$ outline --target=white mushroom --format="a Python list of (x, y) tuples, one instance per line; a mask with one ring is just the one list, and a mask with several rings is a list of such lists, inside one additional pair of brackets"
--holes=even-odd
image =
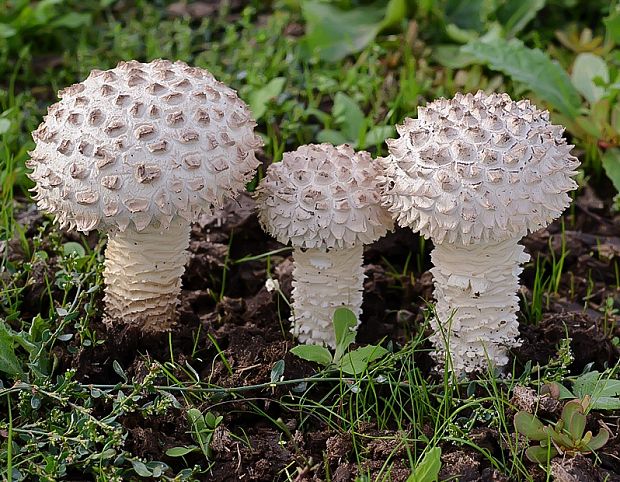
[(408, 119), (398, 129), (401, 138), (388, 141), (390, 155), (382, 161), (386, 172), (384, 201), (401, 226), (407, 226), (433, 240), (435, 247), (432, 253), (437, 318), (431, 321), (435, 332), (432, 338), (437, 359), (444, 361), (446, 344), (451, 356), (452, 370), (457, 373), (470, 372), (486, 367), (487, 360), (500, 369), (508, 363), (508, 349), (520, 345), (516, 313), (518, 309), (518, 277), (522, 270), (520, 264), (530, 259), (518, 241), (526, 234), (546, 226), (570, 204), (569, 192), (578, 186), (572, 178), (579, 161), (569, 153), (572, 148), (562, 136), (563, 128), (550, 124), (548, 112), (539, 110), (527, 100), (515, 102), (506, 94), (478, 94), (457, 94), (453, 100), (440, 99), (419, 110), (418, 119)]
[(281, 162), (270, 165), (257, 191), (259, 218), (262, 228), (284, 244), (292, 243), (294, 250), (292, 333), (303, 343), (318, 344), (336, 347), (332, 323), (333, 313), (337, 307), (344, 306), (352, 310), (358, 318), (361, 313), (363, 282), (363, 245), (371, 243), (392, 229), (393, 223), (387, 210), (382, 207), (377, 182), (380, 175), (380, 167), (367, 152), (356, 152), (346, 144), (336, 147), (328, 144), (302, 146), (293, 152), (285, 153)]
[(54, 214), (61, 227), (68, 226), (84, 232), (96, 229), (109, 233), (104, 275), (106, 286), (106, 319), (141, 324), (145, 331), (163, 331), (173, 323), (189, 239), (190, 223), (242, 189), (258, 165), (254, 150), (262, 144), (252, 131), (255, 124), (247, 106), (234, 91), (215, 79), (209, 72), (178, 61), (157, 60), (150, 63), (122, 62), (112, 70), (91, 72), (86, 81), (68, 87), (59, 93), (60, 101), (50, 107), (44, 121), (33, 134), (36, 145), (28, 162), (39, 208)]

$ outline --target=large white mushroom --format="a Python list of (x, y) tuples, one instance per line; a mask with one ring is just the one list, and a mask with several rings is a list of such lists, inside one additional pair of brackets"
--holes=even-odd
[(557, 218), (570, 203), (568, 192), (578, 187), (572, 178), (579, 161), (569, 153), (572, 148), (562, 136), (564, 128), (550, 124), (548, 112), (539, 110), (527, 100), (515, 102), (506, 94), (487, 95), (480, 91), (476, 94), (457, 94), (452, 100), (440, 99), (418, 110), (418, 119), (408, 119), (398, 129), (401, 138), (388, 141), (390, 155), (382, 161), (386, 172), (384, 201), (401, 226), (407, 226), (433, 240), (435, 247), (432, 254), (437, 316), (431, 321), (434, 332), (432, 340), (436, 348), (436, 357), (441, 361), (446, 359), (446, 350), (450, 351), (453, 372), (458, 373), (477, 371), (491, 364), (500, 368), (508, 364), (508, 349), (520, 345), (516, 313), (518, 309), (518, 277), (522, 270), (520, 264), (530, 259), (519, 242), (526, 233), (538, 230)]
[(363, 246), (373, 242), (392, 229), (393, 223), (387, 209), (381, 206), (381, 197), (377, 182), (381, 173), (379, 164), (365, 151), (357, 152), (347, 145), (335, 147), (330, 144), (300, 146), (296, 151), (284, 153), (283, 161), (270, 165), (257, 191), (259, 218), (262, 228), (284, 244), (292, 243), (294, 250), (292, 333), (303, 343), (336, 346), (332, 322), (335, 309), (342, 306), (349, 308), (358, 318), (361, 313), (363, 282)]
[(92, 71), (86, 80), (59, 92), (60, 101), (50, 107), (44, 121), (33, 134), (36, 145), (29, 162), (39, 208), (54, 214), (59, 224), (85, 232), (96, 229), (109, 233), (104, 275), (106, 286), (105, 298), (107, 319), (140, 324), (146, 332), (166, 330), (173, 322), (185, 264), (191, 222), (243, 189), (258, 165), (254, 150), (262, 144), (252, 131), (255, 124), (247, 106), (234, 91), (217, 80), (208, 71), (177, 61), (157, 60), (150, 63), (123, 62), (109, 71)]

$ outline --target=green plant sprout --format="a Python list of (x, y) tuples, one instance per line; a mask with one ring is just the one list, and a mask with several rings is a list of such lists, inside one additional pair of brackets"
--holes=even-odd
[(194, 452), (202, 451), (206, 459), (210, 460), (212, 457), (211, 443), (216, 430), (222, 421), (224, 417), (215, 415), (211, 412), (207, 412), (204, 416), (197, 408), (190, 408), (187, 413), (191, 428), (191, 432), (192, 438), (199, 444), (182, 447), (174, 447), (167, 450), (166, 455), (173, 457), (180, 457), (188, 454)]
[(514, 418), (515, 429), (530, 440), (540, 442), (536, 445), (530, 446), (526, 451), (526, 456), (530, 461), (542, 464), (546, 464), (548, 460), (558, 455), (574, 456), (578, 454), (587, 454), (597, 450), (604, 446), (609, 438), (609, 431), (603, 428), (594, 436), (590, 430), (584, 433), (587, 420), (587, 413), (591, 400), (587, 394), (583, 399), (571, 400), (564, 405), (560, 419), (554, 424), (546, 425), (534, 415), (525, 411), (519, 411)]
[(363, 373), (370, 363), (385, 356), (389, 351), (379, 345), (368, 345), (352, 351), (347, 351), (350, 345), (354, 342), (356, 334), (354, 330), (357, 325), (357, 319), (351, 310), (342, 307), (335, 310), (333, 318), (333, 324), (336, 342), (336, 348), (333, 356), (327, 348), (317, 345), (300, 345), (290, 349), (291, 353), (305, 360), (318, 363), (324, 367), (338, 369), (349, 375), (358, 375)]

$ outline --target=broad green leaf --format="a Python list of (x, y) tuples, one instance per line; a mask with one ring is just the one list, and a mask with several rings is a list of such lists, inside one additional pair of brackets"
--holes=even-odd
[(14, 342), (14, 335), (11, 334), (4, 323), (5, 322), (0, 321), (0, 372), (3, 372), (11, 376), (19, 376), (23, 374), (22, 367), (15, 353)]
[(581, 104), (581, 99), (579, 94), (573, 86), (567, 73), (558, 63), (551, 60), (547, 54), (538, 49), (531, 49), (525, 46), (520, 40), (514, 39), (508, 41), (501, 39), (497, 39), (491, 43), (476, 41), (463, 46), (463, 51), (473, 56), (480, 62), (488, 65), (491, 69), (500, 71), (509, 76), (514, 80), (522, 83), (542, 99), (550, 103), (558, 110), (566, 115), (573, 117), (578, 114)]
[(547, 461), (558, 455), (558, 451), (554, 447), (550, 446), (531, 446), (526, 451), (526, 456), (530, 461), (541, 464), (546, 465)]
[(415, 468), (408, 478), (406, 482), (436, 482), (438, 479), (441, 466), (441, 447), (433, 447), (428, 451), (420, 462)]
[(358, 375), (363, 373), (367, 368), (370, 363), (385, 356), (388, 352), (384, 347), (369, 345), (347, 353), (342, 357), (340, 366), (343, 372), (352, 375)]
[(547, 439), (547, 435), (545, 431), (543, 423), (534, 415), (528, 412), (520, 411), (514, 415), (514, 425), (516, 430), (521, 434), (525, 436), (529, 439), (538, 441)]
[(343, 93), (339, 92), (335, 96), (332, 110), (332, 114), (337, 124), (342, 126), (341, 130), (349, 141), (357, 142), (365, 123), (365, 115), (357, 103), (350, 97)]
[(602, 164), (605, 171), (608, 177), (612, 182), (616, 190), (620, 192), (620, 148), (611, 148), (604, 153), (602, 157)]
[(590, 104), (594, 104), (606, 94), (605, 88), (595, 84), (595, 79), (601, 79), (604, 83), (609, 83), (609, 72), (606, 62), (600, 57), (591, 53), (580, 53), (576, 58), (572, 68), (571, 80), (576, 89), (586, 98)]
[(535, 18), (537, 14), (546, 4), (546, 0), (509, 0), (503, 4), (496, 13), (497, 18), (504, 27), (506, 37), (509, 38), (513, 37), (523, 29), (529, 22)]
[(353, 331), (357, 325), (357, 319), (354, 313), (350, 309), (343, 307), (339, 307), (334, 311), (333, 322), (335, 333), (335, 337), (337, 346), (342, 346), (344, 350), (355, 340), (355, 332)]
[(266, 85), (259, 89), (252, 91), (249, 95), (248, 99), (250, 108), (256, 120), (260, 119), (266, 112), (269, 102), (276, 98), (281, 94), (286, 83), (286, 78), (282, 77), (276, 77), (269, 81)]
[(299, 345), (292, 348), (290, 352), (302, 359), (309, 361), (318, 363), (321, 365), (325, 366), (329, 365), (332, 361), (332, 356), (328, 349), (324, 347), (316, 345)]
[(304, 53), (308, 58), (316, 52), (321, 60), (333, 62), (340, 60), (348, 55), (361, 51), (372, 41), (381, 29), (385, 13), (385, 5), (375, 4), (364, 6), (359, 6), (350, 10), (343, 10), (333, 5), (316, 0), (303, 0), (301, 4), (303, 17), (306, 23), (306, 34), (303, 40)]
[(199, 450), (199, 447), (191, 445), (192, 446), (182, 447), (174, 447), (169, 449), (165, 452), (167, 456), (172, 457), (181, 457), (188, 454)]

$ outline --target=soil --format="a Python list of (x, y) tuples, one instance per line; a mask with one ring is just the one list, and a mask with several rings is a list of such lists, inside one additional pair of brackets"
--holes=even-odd
[[(216, 216), (207, 217), (192, 228), (189, 263), (185, 274), (178, 321), (172, 331), (173, 353), (178, 364), (190, 363), (202, 379), (223, 387), (254, 385), (268, 382), (273, 364), (284, 359), (286, 380), (314, 375), (317, 367), (288, 353), (294, 342), (289, 332), (288, 306), (263, 286), (268, 276), (266, 260), (236, 261), (283, 247), (263, 233), (254, 214), (254, 200), (244, 195)], [(513, 355), (518, 374), (528, 365), (545, 364), (557, 355), (557, 344), (568, 335), (574, 359), (568, 369), (578, 375), (590, 362), (599, 371), (618, 362), (619, 350), (613, 338), (620, 335), (614, 314), (603, 315), (608, 296), (620, 304), (616, 270), (620, 247), (620, 218), (588, 188), (577, 200), (574, 211), (546, 229), (529, 236), (523, 241), (533, 260), (546, 260), (549, 274), (552, 260), (566, 254), (558, 292), (544, 302), (541, 322), (532, 324), (521, 314), (520, 326), (523, 345)], [(326, 480), (325, 464), (333, 481), (350, 481), (357, 475), (355, 450), (364, 452), (365, 470), (372, 478), (380, 473), (388, 455), (398, 461), (391, 470), (391, 481), (406, 480), (409, 474), (406, 448), (393, 440), (407, 433), (363, 423), (356, 428), (363, 445), (354, 449), (349, 432), (330, 429), (323, 421), (313, 417), (298, 426), (299, 415), (279, 401), (291, 388), (247, 391), (244, 399), (225, 399), (209, 408), (225, 417), (213, 440), (214, 460), (212, 474), (205, 480), (220, 481), (254, 480), (259, 481), (282, 480), (285, 468), (299, 468), (295, 481)], [(420, 240), (408, 230), (398, 229), (366, 250), (365, 299), (358, 343), (375, 343), (382, 339), (399, 347), (420, 330), (426, 300), (432, 300), (432, 277), (430, 273), (429, 242), (419, 254)], [(75, 368), (82, 383), (111, 384), (121, 381), (111, 366), (116, 359), (132, 378), (146, 375), (145, 358), (169, 360), (168, 334), (144, 335), (135, 326), (106, 326), (98, 316), (91, 327), (105, 343), (95, 349), (74, 346), (72, 351), (58, 349), (59, 369)], [(187, 464), (205, 463), (201, 454), (187, 454), (185, 462), (164, 455), (170, 447), (193, 444), (183, 411), (173, 409), (164, 416), (147, 418), (127, 415), (122, 422), (130, 433), (125, 447), (143, 458), (161, 460), (178, 470)], [(554, 467), (555, 480), (620, 480), (620, 445), (615, 437), (599, 452), (600, 464), (594, 465), (591, 457), (557, 462)], [(442, 479), (469, 481), (501, 481), (510, 480), (493, 468), (485, 457), (468, 447), (444, 444)], [(289, 250), (270, 256), (270, 275), (278, 279), (285, 296), (290, 297), (292, 265)], [(478, 427), (472, 437), (496, 456), (501, 458), (505, 443), (492, 428)], [(42, 296), (37, 285), (29, 286), (23, 313), (39, 311)], [(522, 275), (523, 298), (531, 299), (536, 266), (530, 262)], [(20, 214), (33, 234), (43, 219), (32, 208)], [(428, 377), (435, 377), (432, 359), (422, 354), (416, 361)], [(535, 480), (546, 480), (543, 472), (526, 462)], [(599, 412), (594, 416), (615, 428), (615, 419)], [(532, 403), (525, 392), (514, 404), (520, 407)], [(403, 264), (411, 252), (410, 272), (402, 276)], [(316, 388), (308, 394), (317, 401), (326, 393)], [(9, 257), (20, 258), (17, 245), (9, 246)], [(262, 416), (253, 415), (256, 409), (264, 411), (279, 427)], [(54, 259), (36, 269), (54, 270)], [(231, 375), (217, 351), (221, 350), (231, 367)], [(558, 409), (550, 402), (548, 412)], [(95, 234), (89, 241), (96, 245)]]

